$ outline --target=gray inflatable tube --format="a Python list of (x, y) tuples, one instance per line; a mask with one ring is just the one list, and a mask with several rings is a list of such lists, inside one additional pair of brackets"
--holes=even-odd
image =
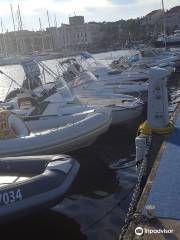
[(56, 155), (52, 156), (37, 156), (16, 157), (0, 158), (0, 223), (4, 222), (8, 220), (29, 214), (31, 214), (33, 210), (38, 211), (44, 208), (49, 208), (53, 206), (62, 199), (64, 195), (69, 188), (75, 178), (77, 173), (79, 169), (79, 164), (75, 160), (68, 156), (64, 155)]

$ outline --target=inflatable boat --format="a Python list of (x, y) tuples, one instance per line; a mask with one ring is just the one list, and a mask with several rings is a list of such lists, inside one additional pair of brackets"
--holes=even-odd
[(70, 152), (71, 151), (88, 146), (94, 142), (98, 136), (105, 132), (109, 127), (111, 123), (111, 113), (108, 111), (104, 112), (93, 111), (87, 112), (83, 119), (77, 121), (60, 127), (43, 131), (29, 133), (31, 134), (27, 136), (20, 136), (15, 138), (5, 139), (0, 139), (0, 156), (2, 157), (28, 155), (35, 155), (50, 154)]
[(33, 157), (29, 156), (25, 157), (20, 157), (0, 158), (0, 223), (22, 216), (29, 214), (32, 214), (32, 211), (38, 211), (44, 208), (48, 208), (53, 206), (62, 199), (64, 195), (69, 188), (75, 178), (79, 168), (79, 163), (70, 157), (65, 155), (56, 155), (52, 156), (48, 155), (49, 156), (37, 156)]
[(88, 106), (79, 102), (78, 100), (74, 99), (65, 101), (64, 99), (61, 99), (61, 94), (57, 93), (55, 93), (44, 101), (33, 107), (25, 109), (17, 110), (16, 109), (12, 110), (15, 113), (23, 119), (26, 123), (29, 128), (34, 132), (36, 132), (46, 130), (53, 128), (63, 127), (66, 125), (75, 123), (84, 119), (85, 119), (88, 114), (93, 114), (97, 112), (101, 112), (107, 114), (108, 110), (107, 110), (102, 107), (97, 109), (97, 108), (92, 106)]

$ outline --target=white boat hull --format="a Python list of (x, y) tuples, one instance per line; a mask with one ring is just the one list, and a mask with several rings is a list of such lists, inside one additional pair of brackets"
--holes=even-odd
[(8, 156), (33, 155), (63, 153), (72, 151), (81, 148), (85, 147), (89, 145), (97, 139), (97, 137), (106, 131), (111, 123), (111, 119), (109, 114), (103, 113), (95, 113), (76, 123), (69, 125), (65, 127), (61, 127), (57, 129), (53, 129), (43, 132), (35, 134), (30, 135), (30, 136), (11, 139), (4, 140), (0, 140), (0, 153), (1, 157)]
[(112, 110), (112, 125), (125, 124), (127, 124), (133, 120), (139, 117), (142, 113), (142, 110), (143, 108), (141, 104), (140, 106), (138, 106), (134, 108), (127, 108), (122, 110), (118, 109), (118, 106), (116, 109)]
[(67, 125), (68, 124), (73, 124), (79, 121), (84, 119), (89, 112), (89, 114), (95, 112), (95, 110), (91, 108), (85, 107), (87, 106), (83, 106), (80, 108), (79, 106), (79, 111), (78, 111), (74, 113), (71, 111), (68, 112), (68, 109), (66, 110), (64, 114), (59, 112), (59, 116), (58, 114), (54, 115), (50, 115), (32, 116), (25, 116), (24, 119), (26, 123), (26, 124), (32, 132), (38, 132), (54, 128), (63, 127)]
[[(140, 116), (142, 112), (143, 108), (143, 102), (138, 99), (135, 100), (134, 98), (129, 96), (128, 100), (128, 96), (124, 95), (121, 95), (121, 98), (118, 98), (118, 96), (109, 98), (109, 99), (104, 97), (104, 99), (102, 96), (98, 98), (99, 97), (88, 96), (90, 97), (82, 96), (78, 96), (78, 97), (80, 101), (89, 105), (95, 106), (96, 108), (100, 108), (104, 107), (110, 110), (111, 111), (112, 119), (112, 125), (123, 124), (127, 123), (132, 120)], [(132, 102), (132, 98), (134, 99)], [(124, 96), (124, 100), (123, 97), (123, 96)]]

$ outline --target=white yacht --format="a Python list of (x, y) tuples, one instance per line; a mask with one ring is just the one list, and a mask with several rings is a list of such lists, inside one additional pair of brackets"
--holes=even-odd
[(158, 40), (154, 41), (154, 45), (157, 47), (164, 47), (165, 45), (165, 40), (166, 42), (166, 46), (171, 47), (179, 47), (180, 45), (180, 30), (175, 30), (173, 35), (166, 36), (166, 40), (164, 35), (160, 35), (157, 39)]

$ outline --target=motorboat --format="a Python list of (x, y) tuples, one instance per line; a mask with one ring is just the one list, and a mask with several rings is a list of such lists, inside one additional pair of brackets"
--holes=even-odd
[[(73, 151), (90, 145), (103, 133), (108, 130), (112, 119), (110, 110), (106, 108), (98, 108), (84, 105), (75, 99), (74, 97), (67, 96), (64, 90), (62, 94), (54, 87), (55, 83), (51, 83), (44, 86), (42, 85), (38, 86), (31, 91), (23, 88), (23, 92), (19, 93), (7, 101), (1, 103), (1, 107), (11, 111), (18, 119), (19, 115), (22, 119), (22, 123), (17, 119), (17, 125), (22, 124), (23, 128), (24, 123), (30, 131), (29, 135), (21, 134), (18, 129), (16, 134), (16, 138), (4, 139), (0, 140), (1, 144), (0, 151), (1, 156), (14, 156), (25, 155), (48, 154), (61, 153)], [(33, 64), (33, 68), (36, 74), (39, 74), (35, 66)], [(15, 124), (14, 128), (21, 129), (21, 126), (16, 126)]]
[(13, 219), (21, 217), (27, 215), (32, 214), (32, 212), (39, 211), (43, 209), (52, 207), (63, 199), (64, 195), (71, 185), (75, 178), (78, 172), (79, 168), (79, 163), (75, 160), (69, 156), (65, 155), (46, 155), (48, 156), (43, 155), (41, 156), (24, 156), (14, 157), (0, 158), (0, 223), (3, 223)]
[(92, 71), (97, 78), (98, 80), (103, 81), (110, 84), (118, 84), (132, 82), (136, 83), (137, 82), (147, 82), (149, 78), (149, 77), (148, 73), (140, 71), (141, 72), (127, 72), (126, 70), (118, 72), (118, 71), (113, 70), (108, 66), (96, 65), (95, 67), (91, 67), (90, 70), (91, 71)]
[[(141, 74), (146, 74), (148, 77), (149, 80), (150, 66), (148, 64), (143, 62), (144, 61), (140, 61), (138, 62), (133, 64), (128, 68), (123, 71), (123, 75), (133, 75), (137, 76)], [(168, 70), (169, 76), (175, 71), (175, 65), (172, 61), (172, 63), (163, 63), (156, 66), (158, 68), (166, 68), (164, 69)], [(118, 70), (118, 67), (117, 68)]]
[(63, 73), (62, 72), (62, 77), (63, 77), (74, 94), (81, 94), (87, 96), (101, 96), (106, 97), (113, 96), (115, 93), (117, 98), (117, 94), (126, 94), (136, 96), (136, 97), (141, 95), (141, 93), (147, 92), (148, 88), (148, 84), (147, 82), (137, 81), (127, 81), (127, 79), (119, 82), (119, 80), (115, 79), (113, 80), (115, 81), (98, 80), (94, 74), (88, 70), (82, 67), (76, 60), (77, 59), (70, 59), (65, 61), (66, 65), (61, 63), (60, 66)]
[[(107, 108), (102, 111), (102, 107), (100, 110), (92, 110), (80, 113), (77, 118), (72, 116), (72, 122), (66, 122), (66, 124), (59, 125), (58, 127), (50, 128), (47, 130), (39, 130), (36, 125), (37, 124), (43, 123), (43, 121), (47, 122), (46, 118), (48, 118), (48, 116), (45, 117), (45, 121), (43, 118), (39, 120), (31, 119), (25, 122), (27, 126), (32, 128), (30, 134), (25, 136), (18, 134), (14, 138), (2, 139), (0, 141), (0, 153), (1, 157), (8, 156), (33, 155), (49, 154), (62, 153), (73, 151), (90, 145), (102, 134), (107, 131), (111, 123), (111, 113)], [(53, 123), (54, 118), (51, 116), (51, 120)], [(38, 129), (36, 132), (33, 127)]]
[[(153, 67), (157, 66), (158, 67), (162, 65), (160, 64), (166, 64), (166, 66), (172, 66), (173, 62), (175, 67), (180, 64), (180, 55), (177, 53), (176, 53), (169, 51), (163, 50), (165, 51), (159, 51), (155, 49), (150, 48), (146, 48), (144, 49), (140, 49), (138, 53), (135, 55), (139, 56), (137, 58), (137, 62), (141, 62), (145, 63), (149, 65), (149, 67)], [(131, 61), (130, 58), (129, 60)]]
[(78, 67), (78, 63), (81, 67), (78, 68), (80, 72), (80, 70), (84, 70), (89, 71), (95, 75), (97, 81), (98, 80), (105, 82), (103, 83), (114, 84), (118, 84), (132, 82), (145, 82), (147, 81), (149, 77), (146, 72), (141, 72), (137, 74), (137, 72), (129, 73), (124, 74), (124, 70), (123, 72), (122, 69), (118, 71), (113, 69), (109, 66), (103, 62), (99, 60), (95, 60), (94, 58), (89, 59), (81, 60), (80, 61), (78, 57), (76, 58), (71, 58), (71, 59), (60, 62), (59, 62), (63, 70), (66, 67), (61, 65), (63, 65), (67, 64), (66, 69), (69, 71), (73, 70)]
[[(151, 67), (153, 66), (158, 68), (163, 68), (167, 70), (168, 70), (168, 76), (169, 78), (176, 69), (176, 65), (175, 62), (171, 62), (167, 61), (167, 62), (162, 61), (162, 64), (161, 61), (156, 65), (154, 66), (154, 64), (149, 64), (147, 60), (147, 62), (145, 61), (144, 63), (143, 58), (141, 61), (138, 57), (138, 60), (131, 63), (131, 65), (129, 62), (129, 67), (123, 70), (121, 73), (124, 76), (133, 76), (131, 75), (138, 77), (139, 75), (139, 78), (143, 75), (147, 77), (148, 78), (147, 83), (149, 80), (149, 76)], [(117, 60), (112, 62), (113, 68), (117, 70), (118, 71), (120, 67), (121, 70), (121, 60)]]
[(98, 97), (86, 96), (80, 95), (82, 96), (78, 96), (79, 100), (83, 103), (97, 107), (105, 107), (111, 110), (112, 116), (112, 124), (115, 125), (119, 124), (123, 125), (124, 124), (128, 124), (135, 119), (139, 117), (142, 113), (143, 107), (143, 103), (140, 99), (131, 97), (128, 98), (127, 96), (123, 95), (121, 97), (109, 96), (109, 98), (105, 97)]
[(157, 40), (153, 42), (154, 46), (158, 48), (163, 47), (165, 47), (165, 45), (168, 47), (179, 47), (180, 45), (180, 30), (176, 30), (175, 29), (174, 34), (168, 36), (162, 35), (158, 36)]
[[(0, 104), (0, 106), (4, 108), (9, 110), (19, 116), (24, 120), (26, 124), (31, 130), (33, 132), (43, 131), (48, 129), (55, 128), (63, 127), (69, 124), (73, 124), (84, 119), (88, 113), (92, 113), (98, 111), (104, 113), (109, 118), (110, 113), (108, 113), (108, 109), (97, 109), (94, 107), (83, 104), (74, 96), (73, 96), (68, 88), (67, 92), (65, 88), (62, 91), (56, 87), (56, 83), (55, 82), (46, 84), (35, 87), (33, 90), (29, 89), (18, 89), (14, 90), (7, 95), (5, 101)], [(33, 69), (35, 69), (35, 66), (33, 64)]]
[(179, 56), (178, 56), (173, 53), (168, 51), (166, 52), (159, 52), (155, 49), (150, 49), (149, 48), (136, 51), (129, 56), (120, 57), (119, 60), (115, 60), (110, 63), (109, 66), (103, 62), (99, 60), (94, 59), (91, 55), (87, 58), (82, 58), (81, 56), (81, 61), (83, 65), (87, 69), (94, 73), (96, 77), (102, 81), (106, 81), (109, 84), (125, 84), (125, 83), (129, 84), (140, 82), (148, 82), (149, 78), (150, 67), (164, 68), (168, 70), (170, 76), (174, 70), (176, 64), (174, 63), (179, 60)]
[(111, 124), (123, 124), (127, 121), (131, 120), (141, 115), (143, 106), (143, 102), (139, 98), (135, 98), (131, 96), (117, 94), (106, 96), (101, 96), (83, 95), (83, 93), (80, 95), (76, 95), (73, 99), (64, 101), (64, 99), (60, 100), (62, 95), (57, 92), (35, 106), (29, 108), (21, 109), (17, 106), (11, 110), (23, 119), (28, 127), (34, 132), (41, 131), (53, 128), (62, 127), (66, 125), (67, 123), (70, 124), (81, 120), (85, 117), (87, 113), (91, 113), (97, 111), (102, 113), (108, 111), (112, 116), (112, 120)]
[[(112, 87), (108, 89), (108, 85), (104, 90), (104, 93), (102, 93), (103, 86), (92, 88), (87, 87), (88, 84), (74, 84), (75, 78), (72, 82), (72, 79), (67, 79), (69, 86), (62, 87), (61, 81), (57, 75), (57, 80), (54, 84), (54, 88), (52, 83), (37, 87), (33, 90), (33, 94), (40, 97), (41, 101), (33, 105), (31, 99), (31, 95), (27, 100), (27, 93), (22, 93), (26, 95), (21, 102), (19, 98), (20, 94), (19, 93), (17, 99), (6, 102), (6, 106), (24, 119), (28, 127), (33, 131), (38, 131), (61, 126), (65, 126), (66, 123), (72, 123), (83, 119), (85, 113), (96, 109), (100, 112), (109, 111), (112, 115), (112, 124), (124, 124), (126, 119), (128, 121), (135, 118), (140, 115), (142, 111), (143, 105), (142, 101), (140, 99), (125, 95), (117, 93), (118, 88), (114, 88), (114, 92), (112, 91)], [(82, 80), (82, 83), (86, 81), (89, 83), (89, 81), (92, 82), (91, 75), (86, 74), (86, 70), (85, 72), (80, 72), (80, 76)], [(43, 88), (46, 87), (45, 95), (45, 99), (42, 99), (41, 94), (44, 91)], [(49, 91), (53, 94), (47, 94), (49, 86)], [(85, 100), (84, 96), (88, 97), (88, 101)], [(98, 85), (102, 82), (97, 81)], [(25, 107), (22, 106), (22, 103), (25, 104)], [(28, 99), (31, 104), (27, 103)], [(53, 93), (52, 89), (56, 89)], [(90, 101), (90, 97), (94, 99)], [(123, 90), (120, 88), (119, 92)], [(124, 117), (122, 116), (124, 111)], [(26, 106), (29, 104), (30, 106)]]
[(148, 83), (139, 83), (133, 84), (135, 83), (130, 83), (126, 84), (126, 83), (118, 85), (114, 84), (115, 85), (109, 84), (103, 84), (103, 83), (99, 81), (97, 82), (92, 82), (88, 84), (81, 84), (74, 86), (73, 87), (72, 91), (76, 94), (80, 94), (86, 96), (106, 97), (113, 97), (113, 96), (117, 98), (118, 97), (120, 98), (123, 97), (123, 99), (125, 94), (128, 99), (130, 97), (128, 96), (140, 97), (148, 91)]
[(64, 99), (61, 94), (57, 92), (43, 100), (34, 105), (29, 104), (27, 107), (27, 100), (28, 102), (27, 93), (22, 95), (27, 97), (25, 99), (26, 103), (25, 107), (22, 106), (23, 102), (21, 99), (21, 105), (16, 104), (19, 100), (19, 97), (16, 101), (11, 101), (5, 104), (2, 104), (5, 109), (8, 109), (23, 119), (28, 127), (30, 128), (32, 132), (37, 132), (47, 130), (53, 128), (63, 127), (69, 124), (72, 124), (82, 120), (86, 117), (87, 114), (91, 113), (98, 111), (107, 114), (109, 114), (107, 109), (100, 108), (98, 109), (92, 106), (89, 106), (80, 102), (77, 98), (68, 99)]
[[(112, 114), (112, 124), (121, 124), (128, 123), (129, 120), (136, 118), (141, 115), (143, 107), (143, 103), (139, 98), (119, 93), (124, 92), (130, 92), (139, 95), (139, 88), (141, 87), (140, 83), (136, 84), (137, 88), (135, 89), (133, 84), (131, 85), (114, 85), (106, 83), (107, 84), (103, 84), (103, 82), (94, 80), (94, 76), (90, 72), (85, 70), (85, 71), (74, 72), (74, 79), (72, 76), (68, 78), (68, 74), (66, 75), (67, 72), (63, 72), (65, 79), (68, 83), (72, 91), (77, 98), (84, 104), (97, 107), (105, 107), (111, 110)], [(147, 84), (141, 84), (145, 94), (147, 92)]]

